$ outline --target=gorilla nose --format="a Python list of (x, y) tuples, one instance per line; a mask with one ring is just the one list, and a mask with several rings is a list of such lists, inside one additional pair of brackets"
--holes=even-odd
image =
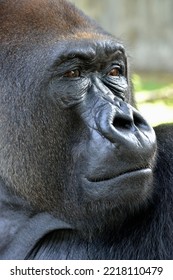
[(103, 110), (98, 113), (96, 118), (96, 122), (99, 132), (111, 142), (115, 144), (124, 145), (132, 150), (134, 147), (142, 149), (147, 148), (154, 145), (156, 140), (154, 131), (151, 127), (141, 115), (137, 110), (130, 105), (123, 101), (119, 101), (114, 104), (116, 105), (110, 104), (106, 104)]
[(140, 114), (139, 112), (129, 105), (126, 104), (128, 103), (123, 102), (119, 102), (116, 111), (114, 108), (114, 116), (113, 121), (112, 123), (115, 129), (123, 130), (125, 134), (126, 129), (127, 130), (131, 130), (129, 131), (134, 132), (139, 129), (140, 130), (141, 130), (148, 126), (147, 122), (144, 119)]

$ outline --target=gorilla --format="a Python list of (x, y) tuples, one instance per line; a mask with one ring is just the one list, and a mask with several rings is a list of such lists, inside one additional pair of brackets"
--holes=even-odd
[(0, 0), (0, 40), (1, 44), (0, 59), (1, 65), (0, 88), (0, 259), (7, 259), (173, 259), (173, 125), (158, 126), (153, 130), (136, 108), (132, 93), (127, 55), (122, 43), (105, 31), (71, 4), (63, 0)]

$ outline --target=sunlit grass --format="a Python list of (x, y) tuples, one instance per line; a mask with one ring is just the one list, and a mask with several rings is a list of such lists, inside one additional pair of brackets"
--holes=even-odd
[(146, 118), (151, 125), (155, 126), (162, 123), (169, 123), (173, 122), (173, 81), (166, 79), (164, 81), (164, 78), (158, 79), (150, 77), (148, 78), (146, 77), (143, 79), (138, 75), (135, 74), (133, 77), (133, 82), (137, 106), (139, 110)]

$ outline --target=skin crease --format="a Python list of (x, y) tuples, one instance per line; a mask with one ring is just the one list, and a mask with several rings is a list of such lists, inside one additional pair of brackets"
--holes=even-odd
[(155, 129), (156, 133), (136, 109), (131, 91), (131, 83), (129, 78), (128, 59), (123, 45), (72, 5), (62, 0), (33, 0), (19, 1), (5, 0), (0, 2), (0, 34), (1, 48), (0, 57), (2, 68), (0, 98), (0, 201), (1, 212), (0, 217), (0, 259), (7, 259), (172, 259), (173, 249), (172, 239), (173, 235), (172, 202), (173, 159), (172, 126), (162, 126)]

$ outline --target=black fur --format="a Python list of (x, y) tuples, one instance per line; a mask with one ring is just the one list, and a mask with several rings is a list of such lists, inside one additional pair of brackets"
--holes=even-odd
[(0, 4), (0, 40), (1, 44), (0, 59), (1, 70), (0, 83), (0, 259), (173, 259), (173, 152), (173, 125), (163, 125), (155, 128), (156, 136), (153, 130), (135, 108), (129, 78), (128, 60), (123, 45), (72, 5), (62, 0), (2, 0)]

